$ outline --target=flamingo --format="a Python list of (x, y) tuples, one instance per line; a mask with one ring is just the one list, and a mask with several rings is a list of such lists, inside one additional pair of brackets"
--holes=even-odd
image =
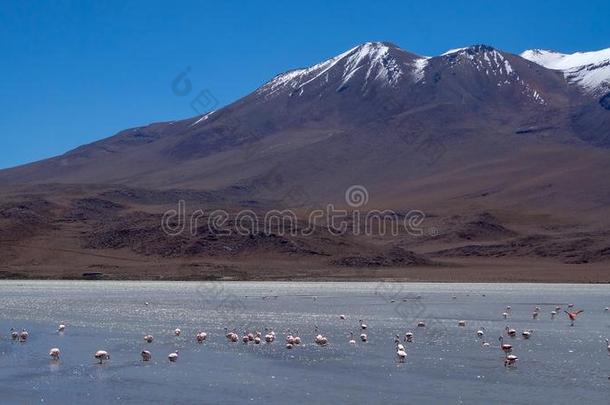
[(477, 337), (482, 338), (484, 335), (484, 328), (480, 328), (480, 329), (476, 331), (476, 333)]
[(260, 344), (261, 342), (261, 338), (258, 336), (257, 335), (254, 339), (254, 343), (256, 344)]
[(153, 335), (148, 334), (144, 336), (144, 340), (148, 343), (152, 343), (154, 339)]
[(207, 338), (207, 333), (199, 331), (196, 335), (196, 341), (199, 343), (203, 343)]
[(516, 335), (516, 330), (508, 327), (507, 325), (505, 328), (505, 330), (508, 336), (513, 337), (517, 336)]
[(525, 339), (529, 339), (531, 336), (532, 330), (524, 330), (522, 333), (522, 337)]
[(420, 327), (425, 327), (426, 325), (424, 321), (418, 321), (417, 326)]
[(320, 346), (324, 346), (328, 344), (328, 338), (318, 332), (318, 328), (316, 325), (315, 328), (316, 335), (314, 339), (314, 342)]
[(499, 338), (499, 340), (501, 345), (500, 346), (501, 350), (505, 353), (508, 354), (512, 352), (512, 345), (510, 344), (505, 344), (501, 335)]
[(242, 337), (242, 341), (245, 345), (246, 344), (250, 341), (249, 340), (247, 333), (246, 335), (243, 335)]
[(574, 304), (568, 304), (567, 308), (568, 307), (569, 308), (573, 308), (574, 306)]
[(276, 336), (272, 333), (267, 333), (265, 336), (265, 341), (268, 343), (272, 343), (274, 341), (275, 337)]
[(367, 325), (362, 322), (364, 321), (360, 320), (359, 319), (361, 329), (364, 330), (368, 329), (367, 328)]
[(360, 336), (360, 340), (363, 342), (367, 342), (368, 338), (367, 334), (363, 333)]
[(13, 329), (15, 328), (11, 328), (11, 336), (12, 340), (17, 340), (19, 337), (19, 333), (15, 330)]
[(56, 361), (59, 360), (60, 354), (60, 349), (58, 348), (52, 348), (49, 352), (49, 356), (50, 356), (52, 360)]
[(348, 343), (352, 345), (356, 345), (356, 342), (354, 338), (354, 333), (352, 332), (350, 332), (350, 339)]
[(508, 317), (508, 313), (506, 312), (504, 312), (502, 313), (503, 319), (507, 319)]
[(172, 362), (176, 362), (178, 359), (178, 350), (176, 350), (176, 351), (169, 354), (168, 357), (169, 361)]
[(177, 328), (174, 331), (174, 335), (178, 337), (178, 335), (179, 337), (181, 333), (181, 329)]
[(608, 338), (605, 339), (607, 345), (607, 349), (609, 353), (610, 356), (610, 342)]
[(458, 326), (461, 327), (467, 326), (466, 325), (466, 321), (464, 320), (459, 320), (458, 322)]
[(345, 320), (346, 318), (347, 317), (343, 314), (339, 315), (339, 317), (341, 320)]
[(482, 347), (490, 347), (490, 343), (488, 342), (484, 342), (486, 341), (482, 342)]
[[(574, 326), (574, 323), (577, 317), (580, 313), (584, 312), (583, 310), (579, 310), (575, 312), (572, 312), (564, 311), (568, 316), (571, 322), (571, 325), (569, 326)], [(569, 305), (568, 307), (570, 307)]]
[(538, 318), (539, 312), (535, 311), (532, 314), (532, 319), (536, 320)]
[(286, 349), (292, 349), (294, 347), (293, 343), (287, 343), (286, 345)]
[(325, 346), (328, 344), (328, 340), (325, 336), (318, 334), (315, 338), (314, 342), (320, 346)]
[(98, 361), (99, 359), (99, 364), (102, 364), (103, 362), (103, 361), (111, 359), (110, 358), (110, 356), (107, 351), (103, 350), (98, 350), (94, 355), (94, 356)]
[(515, 366), (518, 359), (518, 357), (514, 355), (510, 354), (508, 355), (507, 355), (504, 361), (504, 366), (507, 367), (511, 367)]
[(402, 348), (401, 349), (398, 345), (397, 348), (396, 354), (400, 363), (404, 363), (406, 359), (407, 355), (406, 350), (405, 352), (404, 347)]
[(297, 330), (294, 337), (293, 336), (293, 341), (294, 345), (300, 345), (301, 343), (301, 339), (298, 335), (298, 330)]
[(248, 339), (250, 342), (254, 340), (254, 334), (250, 332), (250, 333), (247, 334)]
[(555, 319), (553, 318), (557, 315), (557, 311), (553, 310), (552, 312), (551, 310), (551, 319)]
[(234, 332), (228, 332), (227, 328), (224, 328), (226, 337), (229, 341), (234, 343), (238, 341), (238, 335)]
[(29, 336), (29, 332), (28, 334), (27, 330), (23, 329), (19, 334), (19, 340), (22, 342), (26, 342)]
[(58, 332), (61, 333), (65, 331), (66, 326), (64, 324), (60, 324), (58, 327)]
[(151, 352), (147, 350), (143, 350), (141, 353), (142, 361), (146, 361), (144, 362), (150, 361), (152, 357)]
[(407, 332), (405, 335), (405, 341), (408, 342), (412, 342), (413, 337), (413, 333), (411, 332)]

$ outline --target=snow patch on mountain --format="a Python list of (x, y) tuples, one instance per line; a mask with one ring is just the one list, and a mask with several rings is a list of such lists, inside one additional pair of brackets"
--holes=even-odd
[(207, 120), (215, 111), (211, 111), (211, 112), (205, 114), (200, 117), (197, 121), (193, 122), (190, 126), (191, 127), (195, 126), (202, 122)]
[(579, 85), (588, 92), (595, 94), (601, 93), (610, 90), (610, 48), (601, 50), (589, 52), (578, 52), (571, 54), (567, 54), (546, 50), (536, 49), (524, 51), (520, 56), (535, 63), (550, 69), (558, 70), (562, 71), (569, 82)]
[[(328, 83), (330, 71), (336, 72), (333, 68), (340, 69), (341, 81), (336, 91), (342, 90), (358, 72), (364, 72), (364, 81), (360, 88), (364, 92), (370, 83), (375, 82), (385, 86), (395, 86), (404, 76), (409, 66), (395, 58), (392, 54), (390, 46), (380, 42), (369, 42), (351, 49), (335, 57), (307, 68), (290, 71), (277, 76), (257, 90), (257, 94), (272, 97), (282, 90), (287, 89), (293, 94), (301, 95), (320, 78)], [(422, 70), (424, 66), (418, 65)]]
[(487, 76), (490, 80), (495, 81), (498, 88), (513, 85), (521, 87), (521, 93), (535, 103), (543, 105), (547, 103), (541, 93), (523, 80), (515, 70), (508, 59), (499, 51), (487, 45), (474, 45), (474, 46), (447, 51), (439, 57), (445, 58), (449, 64), (450, 68), (455, 68), (462, 65), (467, 64), (478, 71)]
[(413, 63), (413, 68), (412, 72), (415, 82), (419, 82), (423, 80), (424, 79), (425, 71), (426, 66), (429, 64), (429, 59), (431, 58), (423, 57), (425, 58), (416, 59)]
[(586, 65), (597, 64), (610, 60), (610, 48), (601, 50), (589, 52), (578, 52), (571, 54), (566, 54), (548, 50), (535, 49), (524, 51), (520, 56), (526, 59), (541, 65), (550, 69), (563, 70), (579, 67)]

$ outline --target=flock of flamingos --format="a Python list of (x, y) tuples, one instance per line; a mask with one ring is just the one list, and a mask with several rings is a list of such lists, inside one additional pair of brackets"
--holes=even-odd
[[(240, 341), (244, 344), (260, 344), (264, 342), (269, 345), (276, 340), (276, 334), (273, 330), (266, 328), (264, 335), (260, 331), (246, 332), (240, 337), (235, 330), (230, 331), (225, 327), (225, 337), (229, 342), (236, 343)], [(401, 341), (400, 335), (396, 335), (394, 339), (397, 361), (403, 363), (407, 357), (407, 344), (413, 341), (414, 334), (407, 331)], [(498, 338), (500, 343), (499, 347), (504, 354), (504, 367), (515, 367), (519, 358), (513, 352), (513, 346), (505, 341), (504, 336)], [(294, 335), (288, 331), (285, 337), (285, 349), (291, 349), (302, 344), (302, 340), (297, 331)], [(19, 332), (12, 328), (10, 338), (14, 341), (24, 343), (28, 341), (29, 333), (25, 328)], [(578, 316), (584, 310), (573, 310), (574, 304), (568, 304), (568, 310), (564, 310), (570, 322), (570, 326), (573, 326)], [(328, 337), (318, 332), (316, 325), (313, 341), (317, 346), (326, 346), (330, 343)], [(364, 343), (368, 341), (367, 326), (363, 321), (359, 320), (360, 333), (359, 340)], [(97, 350), (93, 356), (101, 363), (110, 359), (109, 351), (103, 350)], [(480, 340), (483, 347), (491, 347), (490, 343), (484, 340), (485, 328), (479, 328), (475, 333)], [(60, 348), (52, 348), (49, 352), (50, 359), (55, 362), (59, 361), (61, 353)], [(208, 338), (208, 333), (199, 330), (195, 336), (195, 341), (200, 344), (204, 343)], [(148, 350), (141, 350), (142, 361), (146, 362), (152, 360), (152, 353)], [(504, 332), (507, 337), (514, 338), (518, 332), (507, 325)], [(177, 349), (168, 355), (168, 360), (175, 363), (178, 359), (179, 353)], [(521, 332), (522, 339), (529, 339), (534, 331), (525, 330)], [(506, 311), (501, 314), (504, 319), (508, 319), (511, 313), (511, 307), (507, 306)], [(540, 308), (536, 307), (531, 315), (534, 320), (540, 316)], [(154, 335), (148, 334), (143, 337), (146, 343), (153, 343)], [(552, 320), (562, 309), (558, 305), (550, 314)], [(356, 345), (356, 340), (353, 332), (350, 332), (349, 345)], [(58, 326), (58, 333), (65, 333), (66, 327), (63, 323)], [(422, 320), (417, 322), (417, 328), (426, 328), (426, 322)], [(457, 327), (466, 327), (466, 321), (459, 319)], [(172, 332), (177, 337), (182, 334), (181, 329), (177, 328)], [(346, 315), (342, 314), (338, 316), (341, 321), (346, 321)], [(610, 341), (606, 339), (608, 353), (610, 354)], [(604, 311), (610, 311), (607, 306)]]

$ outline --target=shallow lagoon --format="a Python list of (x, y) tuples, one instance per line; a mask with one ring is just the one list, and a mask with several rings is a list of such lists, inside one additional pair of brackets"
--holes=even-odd
[[(2, 403), (202, 403), (285, 402), (344, 403), (544, 403), (607, 403), (610, 392), (610, 360), (604, 338), (610, 335), (610, 314), (603, 309), (610, 304), (610, 285), (366, 283), (309, 283), (269, 282), (201, 283), (194, 282), (4, 281), (0, 283), (0, 388)], [(515, 369), (505, 369), (497, 339), (507, 324), (519, 331), (533, 329), (532, 339), (508, 338), (520, 360)], [(258, 345), (226, 342), (223, 328), (236, 329), (239, 334), (271, 327), (279, 335), (275, 343)], [(394, 335), (414, 331), (414, 341), (407, 344), (408, 359), (403, 365), (395, 360)], [(557, 304), (565, 308), (569, 302), (584, 310), (572, 328), (562, 312), (553, 321), (549, 314)], [(359, 318), (367, 324), (368, 343), (348, 344), (350, 330), (359, 336)], [(289, 351), (283, 346), (287, 328), (301, 336), (304, 344)], [(30, 331), (27, 343), (12, 342), (8, 334), (11, 327)], [(315, 325), (331, 342), (326, 348), (313, 344)], [(109, 350), (112, 359), (101, 366), (92, 356), (97, 349)], [(482, 326), (492, 347), (483, 347), (474, 332)], [(58, 346), (63, 353), (58, 363), (49, 360), (48, 350)], [(204, 330), (210, 335), (204, 344), (195, 343), (195, 332)], [(154, 357), (150, 363), (141, 362), (140, 350), (149, 349)], [(168, 363), (167, 354), (179, 348), (179, 362)], [(149, 332), (155, 336), (153, 344), (144, 343), (143, 336)], [(531, 319), (535, 305), (542, 309), (538, 320)], [(512, 315), (505, 321), (501, 315), (510, 304)], [(68, 325), (64, 334), (57, 333), (59, 323)], [(425, 319), (427, 326), (419, 329), (415, 322)], [(176, 327), (183, 329), (180, 338), (172, 334)], [(459, 319), (467, 320), (465, 328), (456, 326)], [(339, 314), (346, 314), (347, 320), (339, 320)]]

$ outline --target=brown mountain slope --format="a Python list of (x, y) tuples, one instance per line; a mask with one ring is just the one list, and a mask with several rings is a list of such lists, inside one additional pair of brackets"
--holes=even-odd
[[(79, 274), (83, 269), (114, 266), (104, 271), (119, 274), (145, 273), (146, 264), (188, 269), (178, 273), (192, 277), (212, 277), (219, 268), (235, 277), (262, 277), (256, 266), (275, 263), (272, 273), (286, 275), (279, 263), (294, 261), (308, 271), (319, 268), (321, 274), (351, 277), (406, 276), (399, 271), (379, 269), (420, 267), (452, 279), (444, 269), (475, 260), (496, 266), (505, 259), (579, 264), (581, 271), (592, 263), (593, 278), (599, 279), (598, 267), (610, 260), (610, 241), (606, 232), (610, 210), (610, 188), (606, 179), (610, 171), (610, 113), (595, 98), (564, 78), (562, 73), (487, 46), (478, 45), (433, 58), (423, 58), (386, 43), (367, 43), (319, 64), (279, 75), (251, 94), (226, 107), (195, 118), (131, 129), (51, 159), (0, 172), (2, 266), (11, 273)], [(262, 215), (271, 208), (295, 208), (304, 222), (307, 212), (330, 203), (345, 207), (345, 191), (352, 185), (363, 185), (369, 192), (369, 203), (360, 209), (391, 209), (401, 213), (415, 209), (425, 212), (423, 235), (331, 235), (322, 226), (308, 237), (262, 233), (224, 237), (206, 228), (194, 235), (167, 236), (160, 228), (161, 215), (184, 199), (189, 211), (223, 209), (233, 214), (246, 207)]]

